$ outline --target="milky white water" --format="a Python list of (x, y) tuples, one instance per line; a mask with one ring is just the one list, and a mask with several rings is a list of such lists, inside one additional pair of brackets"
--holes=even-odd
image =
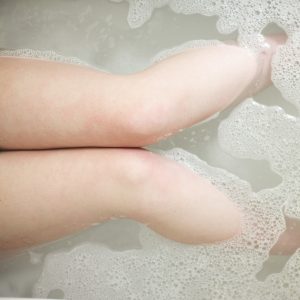
[(184, 164), (197, 173), (208, 178), (242, 208), (245, 216), (242, 235), (230, 241), (216, 245), (204, 246), (187, 246), (166, 240), (143, 226), (131, 221), (116, 221), (95, 227), (83, 233), (47, 246), (36, 248), (0, 263), (0, 296), (10, 296), (63, 297), (67, 299), (294, 299), (300, 299), (300, 249), (290, 257), (270, 257), (269, 252), (286, 228), (285, 218), (300, 219), (300, 121), (298, 114), (300, 107), (300, 5), (299, 1), (285, 0), (242, 1), (234, 0), (160, 0), (135, 0), (106, 2), (102, 1), (47, 1), (43, 0), (9, 1), (0, 0), (0, 48), (27, 49), (8, 53), (12, 55), (40, 57), (73, 63), (83, 63), (114, 72), (127, 73), (142, 69), (153, 62), (189, 47), (200, 47), (226, 39), (233, 39), (237, 33), (241, 45), (259, 49), (262, 30), (278, 30), (278, 25), (289, 34), (288, 42), (277, 51), (273, 61), (273, 87), (210, 120), (186, 130), (152, 147), (163, 155)]

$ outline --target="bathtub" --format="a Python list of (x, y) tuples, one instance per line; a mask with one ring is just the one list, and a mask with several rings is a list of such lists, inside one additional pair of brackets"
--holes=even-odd
[[(142, 69), (148, 66), (153, 56), (162, 50), (176, 46), (190, 40), (203, 39), (216, 39), (220, 40), (235, 39), (235, 34), (225, 36), (218, 33), (215, 25), (217, 18), (194, 15), (188, 16), (176, 14), (166, 7), (155, 11), (150, 21), (140, 28), (132, 29), (127, 25), (128, 2), (114, 3), (109, 1), (89, 0), (72, 1), (68, 0), (0, 0), (0, 48), (11, 49), (27, 48), (37, 50), (52, 50), (59, 54), (70, 57), (76, 57), (89, 64), (116, 73), (131, 73)], [(16, 253), (8, 257), (2, 258), (0, 262), (0, 297), (32, 297), (32, 288), (41, 273), (46, 255), (55, 251), (67, 251), (80, 244), (89, 242), (102, 244), (119, 251), (139, 247), (137, 223), (130, 220), (116, 220), (100, 225), (96, 225), (85, 231), (55, 242)], [(180, 147), (202, 158), (210, 164), (227, 170), (250, 182), (254, 190), (258, 191), (264, 188), (276, 186), (280, 181), (280, 177), (271, 170), (267, 162), (237, 159), (221, 150), (217, 142), (217, 128), (221, 120), (228, 116), (229, 110), (222, 113), (218, 118), (207, 121), (185, 130), (149, 148), (154, 149), (169, 149), (175, 147)], [(280, 93), (272, 86), (255, 97), (258, 102), (268, 105), (276, 104), (285, 108), (288, 112), (293, 113), (293, 107), (282, 100)], [(264, 279), (268, 274), (280, 271), (287, 258), (278, 256), (272, 258), (259, 275)], [(55, 290), (47, 296), (59, 299), (63, 299), (63, 293)], [(267, 27), (268, 32), (273, 32), (279, 30), (275, 25)]]

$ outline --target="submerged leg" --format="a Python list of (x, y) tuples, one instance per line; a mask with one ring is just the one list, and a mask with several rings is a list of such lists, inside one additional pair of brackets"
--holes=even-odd
[(114, 217), (125, 217), (132, 218), (146, 224), (159, 233), (169, 238), (186, 243), (205, 243), (227, 239), (238, 233), (240, 225), (240, 216), (236, 207), (220, 192), (208, 182), (183, 166), (145, 150), (133, 149), (88, 149), (84, 150), (68, 150), (3, 152), (0, 156), (0, 250), (15, 249), (54, 240), (87, 227), (94, 223), (98, 223)]
[[(7, 149), (32, 149), (99, 146), (113, 147), (129, 147), (144, 146), (155, 142), (164, 136), (196, 123), (223, 109), (231, 103), (260, 77), (263, 85), (270, 83), (270, 58), (272, 51), (267, 51), (260, 63), (257, 56), (240, 47), (224, 45), (191, 50), (174, 56), (159, 63), (142, 72), (127, 76), (121, 76), (104, 73), (85, 67), (38, 60), (4, 57), (0, 58), (0, 147)], [(262, 61), (265, 65), (262, 74), (257, 74)], [(275, 47), (282, 41), (272, 40)]]

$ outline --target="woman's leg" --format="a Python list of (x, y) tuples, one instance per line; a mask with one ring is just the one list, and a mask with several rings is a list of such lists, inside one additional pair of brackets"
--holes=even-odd
[(231, 237), (239, 231), (240, 217), (237, 209), (224, 195), (213, 187), (207, 180), (203, 179), (184, 167), (176, 163), (144, 150), (134, 149), (79, 149), (76, 150), (26, 151), (6, 152), (0, 153), (0, 250), (9, 250), (54, 240), (109, 218), (122, 216), (132, 218), (146, 224), (164, 236), (181, 242), (194, 243), (213, 242)]
[[(0, 147), (7, 149), (32, 149), (99, 146), (111, 147), (142, 146), (153, 143), (164, 136), (191, 125), (225, 108), (257, 79), (259, 66), (264, 61), (263, 76), (260, 78), (264, 84), (269, 83), (271, 50), (267, 51), (262, 61), (258, 64), (258, 58), (244, 49), (234, 46), (217, 46), (188, 51), (170, 58), (140, 73), (128, 76), (120, 76), (99, 72), (89, 68), (46, 61), (16, 58), (0, 58)], [(279, 42), (272, 38), (275, 47)]]
[[(147, 151), (136, 149), (93, 149), (81, 150), (68, 150), (4, 152), (0, 154), (0, 252), (26, 247), (54, 240), (114, 217), (128, 217), (147, 224), (153, 229), (167, 237), (184, 243), (197, 243), (212, 242), (228, 238), (239, 232), (240, 218), (237, 208), (208, 182), (182, 166)], [(300, 223), (295, 220), (287, 220), (287, 230), (272, 249), (272, 254), (291, 254), (300, 246), (299, 234)]]

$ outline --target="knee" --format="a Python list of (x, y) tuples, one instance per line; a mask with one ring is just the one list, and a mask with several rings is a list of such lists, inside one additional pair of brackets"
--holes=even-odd
[(169, 133), (170, 117), (170, 109), (168, 104), (170, 101), (170, 96), (165, 89), (161, 88), (156, 79), (149, 75), (137, 75), (136, 77), (130, 78), (131, 81), (129, 85), (130, 89), (129, 95), (130, 101), (124, 110), (121, 125), (126, 133), (133, 146), (143, 146), (155, 143)]
[(119, 165), (120, 171), (118, 173), (124, 185), (129, 188), (133, 191), (138, 191), (142, 192), (146, 185), (147, 185), (151, 182), (153, 177), (156, 177), (155, 173), (161, 159), (160, 156), (146, 150), (140, 149), (122, 149), (122, 158)]
[(128, 112), (128, 117), (123, 121), (125, 122), (124, 126), (128, 132), (128, 136), (133, 145), (139, 147), (148, 145), (153, 144), (157, 142), (168, 135), (169, 128), (168, 124), (167, 115), (163, 103), (159, 104), (158, 99), (149, 100), (146, 98)]
[(189, 170), (172, 161), (146, 151), (138, 150), (135, 154), (134, 150), (127, 150), (131, 152), (125, 159), (126, 171), (120, 172), (127, 191), (129, 196), (126, 204), (125, 215), (149, 226), (154, 230), (166, 237), (181, 242), (194, 244), (214, 242), (230, 238), (238, 233), (240, 229), (240, 213), (233, 203), (228, 200), (226, 196), (213, 187), (209, 182), (197, 176)]

